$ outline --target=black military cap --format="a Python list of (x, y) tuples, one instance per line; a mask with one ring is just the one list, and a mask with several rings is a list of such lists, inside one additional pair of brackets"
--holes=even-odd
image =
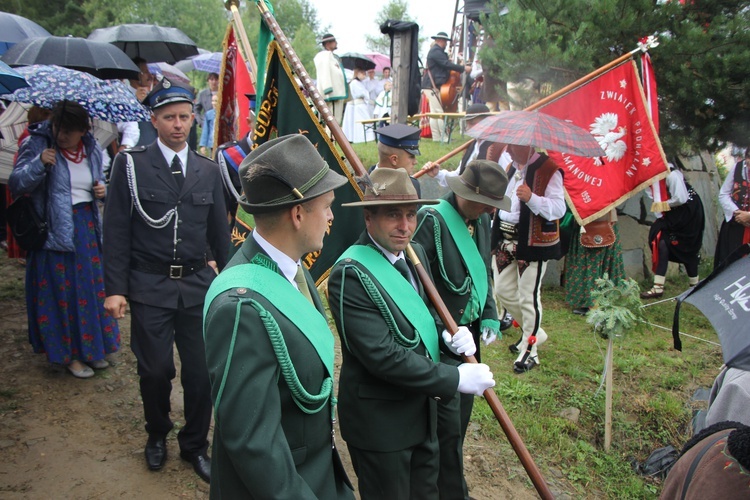
[(143, 104), (149, 107), (153, 110), (165, 105), (180, 102), (185, 102), (193, 104), (194, 100), (194, 91), (193, 87), (187, 84), (170, 80), (165, 76), (151, 91), (144, 99)]
[(413, 155), (420, 155), (419, 146), (420, 132), (419, 128), (402, 124), (394, 124), (377, 129), (378, 136), (380, 142), (386, 145), (404, 150)]

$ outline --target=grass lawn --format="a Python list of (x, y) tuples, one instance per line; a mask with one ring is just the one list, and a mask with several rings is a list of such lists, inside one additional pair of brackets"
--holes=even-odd
[[(607, 342), (596, 335), (583, 317), (573, 315), (570, 308), (564, 301), (564, 289), (546, 286), (542, 294), (544, 310), (543, 325), (550, 338), (540, 349), (541, 367), (523, 375), (515, 375), (512, 370), (513, 356), (506, 347), (518, 339), (519, 333), (513, 329), (507, 331), (504, 338), (483, 350), (483, 361), (491, 365), (497, 384), (495, 391), (544, 476), (563, 476), (570, 484), (576, 498), (655, 498), (661, 489), (660, 482), (635, 475), (630, 464), (634, 460), (643, 462), (654, 449), (671, 444), (679, 450), (692, 433), (690, 422), (697, 405), (689, 400), (698, 387), (710, 387), (722, 364), (721, 351), (718, 346), (683, 336), (683, 352), (672, 349), (671, 331), (647, 326), (615, 341), (614, 366), (613, 438), (610, 453), (603, 452), (604, 428), (604, 387), (599, 391)], [(507, 450), (499, 467), (519, 464), (491, 410), (484, 402), (478, 401), (474, 408), (473, 420), (485, 445)], [(681, 314), (681, 331), (717, 343), (717, 336), (707, 319), (690, 305), (684, 305)], [(423, 139), (417, 169), (430, 160), (434, 160), (466, 141), (467, 137), (456, 136), (449, 147)], [(671, 329), (675, 303), (671, 301), (645, 309), (648, 322)], [(375, 143), (353, 145), (366, 167), (377, 162), (377, 155)], [(673, 297), (688, 287), (687, 278), (668, 280), (664, 297)], [(562, 411), (571, 408), (581, 410), (577, 423), (561, 416)], [(454, 169), (462, 155), (457, 155), (444, 166)], [(711, 264), (705, 262), (700, 275), (707, 276)], [(641, 282), (641, 289), (649, 288), (651, 283)]]

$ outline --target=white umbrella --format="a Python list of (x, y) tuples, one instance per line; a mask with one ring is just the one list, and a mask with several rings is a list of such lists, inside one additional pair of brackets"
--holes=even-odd
[[(3, 136), (0, 140), (0, 183), (6, 183), (13, 168), (13, 162), (15, 155), (18, 151), (18, 139), (28, 126), (27, 112), (31, 105), (16, 102), (12, 102), (0, 117), (0, 132)], [(93, 135), (102, 148), (106, 148), (110, 143), (118, 137), (117, 125), (94, 118), (92, 129)]]

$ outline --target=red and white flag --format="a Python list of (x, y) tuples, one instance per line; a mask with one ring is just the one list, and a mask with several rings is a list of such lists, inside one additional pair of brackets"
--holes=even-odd
[(567, 199), (574, 215), (580, 224), (584, 225), (600, 217), (657, 180), (665, 177), (668, 172), (667, 162), (648, 110), (643, 90), (640, 84), (635, 63), (631, 59), (590, 80), (559, 98), (541, 107), (539, 111), (573, 123), (591, 132), (607, 155), (601, 158), (585, 158), (548, 151), (549, 156), (562, 168)]

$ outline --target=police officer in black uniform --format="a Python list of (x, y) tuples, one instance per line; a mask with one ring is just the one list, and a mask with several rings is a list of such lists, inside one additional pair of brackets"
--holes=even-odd
[(191, 88), (164, 78), (143, 101), (152, 109), (151, 121), (158, 133), (158, 139), (153, 144), (122, 152), (115, 158), (104, 217), (105, 307), (115, 318), (122, 318), (129, 300), (131, 312), (131, 347), (138, 361), (138, 371), (148, 436), (144, 454), (149, 470), (161, 470), (167, 458), (166, 436), (174, 426), (169, 416), (171, 383), (176, 374), (173, 358), (173, 345), (177, 346), (181, 362), (181, 380), (184, 392), (185, 424), (177, 436), (181, 458), (190, 462), (198, 475), (206, 481), (210, 481), (210, 460), (207, 454), (207, 441), (212, 409), (202, 330), (202, 312), (205, 294), (218, 269), (225, 265), (228, 253), (229, 239), (222, 182), (217, 164), (187, 148), (187, 139), (193, 120), (193, 92)]

